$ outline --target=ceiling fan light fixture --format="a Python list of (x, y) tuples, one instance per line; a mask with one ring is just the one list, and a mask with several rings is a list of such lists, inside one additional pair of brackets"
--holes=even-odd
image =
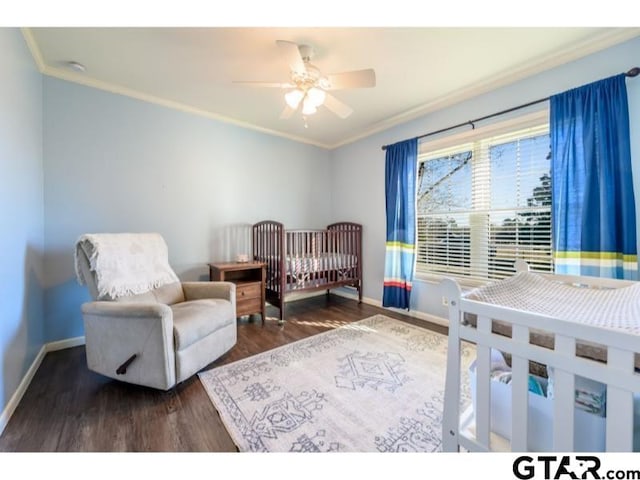
[(321, 106), (324, 102), (326, 98), (326, 93), (324, 90), (314, 87), (309, 89), (307, 93), (307, 99), (316, 107)]
[(304, 115), (308, 115), (315, 114), (317, 110), (317, 107), (310, 100), (308, 96), (304, 98), (302, 113)]
[(307, 128), (306, 117), (316, 113), (319, 107), (323, 106), (330, 112), (343, 119), (347, 118), (353, 113), (353, 109), (333, 96), (331, 92), (335, 90), (374, 87), (376, 83), (374, 69), (345, 71), (324, 76), (318, 67), (312, 64), (313, 49), (306, 45), (300, 45), (290, 41), (282, 40), (277, 40), (276, 44), (283, 60), (287, 64), (289, 72), (289, 78), (288, 82), (258, 81), (234, 82), (235, 83), (244, 83), (254, 86), (277, 88), (284, 90), (279, 94), (284, 96), (286, 105), (280, 115), (280, 119), (288, 119), (296, 112), (302, 110), (302, 114)]
[(285, 100), (288, 106), (293, 109), (297, 109), (301, 101), (305, 96), (304, 92), (298, 89), (295, 89), (290, 91), (285, 94)]

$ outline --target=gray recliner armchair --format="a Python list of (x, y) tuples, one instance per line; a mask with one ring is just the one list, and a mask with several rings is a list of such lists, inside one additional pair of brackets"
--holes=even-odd
[(121, 381), (166, 390), (187, 379), (232, 348), (237, 340), (235, 285), (229, 282), (181, 282), (169, 265), (167, 247), (162, 237), (155, 233), (141, 234), (118, 233), (114, 234), (89, 234), (81, 236), (76, 243), (75, 264), (78, 281), (87, 286), (93, 300), (82, 305), (87, 362), (90, 370)]

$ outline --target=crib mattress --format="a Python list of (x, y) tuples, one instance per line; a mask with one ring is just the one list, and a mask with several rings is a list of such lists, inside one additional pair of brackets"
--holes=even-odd
[[(635, 335), (640, 335), (640, 283), (618, 289), (600, 289), (588, 288), (562, 283), (531, 272), (521, 272), (511, 277), (473, 290), (464, 295), (465, 298), (535, 313), (560, 319), (609, 329), (620, 330)], [(577, 341), (576, 351), (578, 355), (600, 361), (606, 361), (606, 349), (595, 344)], [(530, 335), (532, 343), (549, 348), (553, 348), (554, 338), (551, 333), (532, 329)], [(495, 320), (492, 328), (495, 333), (511, 336), (511, 325)], [(476, 320), (475, 315), (465, 314), (465, 321), (475, 326)], [(640, 356), (636, 354), (636, 367), (640, 369)]]

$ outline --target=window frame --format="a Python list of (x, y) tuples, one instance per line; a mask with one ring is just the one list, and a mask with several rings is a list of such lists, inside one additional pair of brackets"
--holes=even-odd
[[(419, 141), (418, 150), (418, 164), (433, 151), (438, 151), (476, 142), (482, 139), (503, 135), (507, 136), (517, 131), (540, 126), (549, 123), (549, 110), (547, 105), (545, 108), (527, 114), (513, 115), (505, 120), (495, 122), (485, 126), (450, 135), (441, 135), (432, 139), (426, 139)], [(494, 279), (480, 279), (452, 273), (437, 273), (420, 270), (416, 254), (415, 259), (415, 269), (414, 280), (432, 283), (438, 283), (447, 277), (455, 278), (462, 288), (474, 288), (495, 281)], [(417, 203), (418, 179), (416, 175), (416, 250), (418, 246), (418, 224)]]

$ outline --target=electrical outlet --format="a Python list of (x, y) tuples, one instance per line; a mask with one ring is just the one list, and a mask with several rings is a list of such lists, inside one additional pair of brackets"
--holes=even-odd
[(449, 305), (449, 302), (447, 297), (443, 296), (442, 299), (442, 305), (446, 307), (450, 306)]

